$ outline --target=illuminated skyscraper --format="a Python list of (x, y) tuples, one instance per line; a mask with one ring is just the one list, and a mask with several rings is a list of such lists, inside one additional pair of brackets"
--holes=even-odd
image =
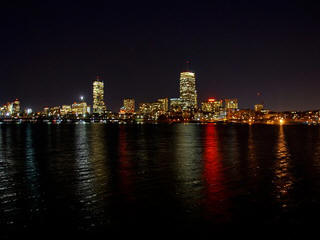
[(188, 71), (184, 72), (181, 72), (180, 75), (180, 98), (183, 102), (184, 108), (187, 109), (193, 109), (197, 107), (197, 96), (195, 80), (195, 73)]
[(93, 113), (100, 114), (104, 113), (106, 111), (106, 107), (104, 101), (104, 83), (100, 78), (98, 74), (95, 81), (94, 79), (93, 86)]

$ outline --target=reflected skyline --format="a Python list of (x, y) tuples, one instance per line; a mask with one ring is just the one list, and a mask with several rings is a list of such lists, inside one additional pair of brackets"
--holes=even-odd
[[(13, 229), (46, 227), (55, 224), (62, 226), (69, 226), (73, 229), (96, 230), (114, 227), (123, 224), (147, 224), (152, 222), (174, 224), (250, 223), (257, 221), (264, 223), (306, 221), (309, 212), (307, 206), (320, 206), (320, 192), (317, 187), (320, 183), (320, 170), (318, 166), (319, 144), (319, 134), (312, 129), (307, 131), (299, 126), (236, 126), (209, 124), (192, 124), (129, 126), (107, 126), (102, 124), (56, 125), (47, 126), (23, 125), (0, 126), (0, 191), (1, 227)], [(307, 141), (313, 141), (312, 145), (303, 145)]]

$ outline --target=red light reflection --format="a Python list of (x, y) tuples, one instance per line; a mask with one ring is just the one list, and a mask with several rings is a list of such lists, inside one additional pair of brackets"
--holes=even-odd
[(120, 184), (121, 189), (120, 189), (123, 193), (124, 194), (130, 196), (132, 192), (132, 177), (130, 173), (132, 171), (132, 167), (130, 162), (130, 158), (128, 157), (127, 146), (128, 148), (126, 130), (124, 126), (121, 126), (119, 130), (119, 158), (120, 164), (119, 168), (120, 172), (120, 180), (121, 186)]
[(205, 134), (204, 153), (203, 157), (204, 161), (204, 178), (207, 186), (206, 191), (206, 202), (205, 200), (207, 210), (211, 211), (215, 215), (217, 214), (224, 218), (219, 220), (226, 221), (228, 217), (227, 210), (227, 190), (224, 184), (224, 179), (223, 170), (222, 159), (221, 155), (219, 151), (219, 142), (217, 134), (217, 127), (213, 124), (208, 124), (206, 127)]

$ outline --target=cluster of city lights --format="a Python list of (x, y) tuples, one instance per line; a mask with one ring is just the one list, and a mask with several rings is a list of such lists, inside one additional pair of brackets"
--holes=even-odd
[(260, 103), (254, 105), (254, 109), (240, 109), (238, 105), (238, 99), (234, 98), (228, 99), (217, 99), (212, 97), (198, 104), (198, 96), (196, 88), (196, 74), (190, 71), (185, 71), (180, 73), (180, 84), (179, 88), (180, 96), (175, 98), (160, 98), (153, 102), (147, 102), (139, 103), (136, 110), (136, 102), (134, 98), (127, 98), (123, 100), (123, 105), (117, 113), (108, 110), (104, 101), (104, 83), (99, 76), (93, 81), (92, 88), (93, 98), (92, 103), (92, 107), (85, 102), (84, 96), (80, 96), (79, 101), (69, 105), (56, 106), (52, 107), (44, 107), (42, 111), (38, 112), (33, 112), (31, 108), (27, 108), (22, 112), (20, 108), (20, 102), (18, 99), (7, 103), (0, 107), (0, 120), (8, 120), (12, 119), (27, 120), (39, 120), (60, 122), (65, 121), (75, 121), (79, 120), (86, 121), (100, 121), (104, 122), (108, 121), (121, 123), (134, 122), (139, 123), (148, 122), (156, 122), (160, 121), (165, 122), (228, 122), (254, 124), (254, 123), (277, 124), (283, 125), (284, 124), (297, 123), (320, 124), (320, 111), (298, 112), (273, 112), (264, 108), (264, 105)]

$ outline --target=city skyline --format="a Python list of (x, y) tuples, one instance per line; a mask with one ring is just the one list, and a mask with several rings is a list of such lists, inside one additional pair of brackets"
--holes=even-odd
[(242, 108), (250, 108), (257, 103), (257, 92), (262, 93), (263, 100), (267, 107), (277, 111), (318, 109), (320, 100), (317, 90), (320, 86), (318, 66), (320, 51), (318, 42), (320, 35), (317, 5), (303, 2), (281, 1), (244, 2), (232, 1), (229, 2), (215, 2), (205, 5), (195, 4), (191, 7), (187, 5), (173, 4), (154, 7), (150, 5), (134, 4), (124, 6), (114, 3), (107, 5), (103, 3), (81, 5), (42, 3), (19, 4), (7, 3), (2, 7), (1, 18), (5, 24), (1, 31), (4, 37), (0, 40), (2, 48), (0, 73), (2, 86), (0, 90), (0, 104), (17, 97), (34, 109), (72, 102), (82, 94), (87, 99), (92, 99), (88, 83), (96, 72), (104, 72), (105, 88), (105, 99), (112, 111), (117, 111), (122, 105), (122, 98), (134, 97), (137, 102), (151, 102), (154, 97), (158, 98), (178, 96), (179, 90), (176, 86), (185, 61), (190, 60), (198, 81), (197, 88), (200, 102), (210, 97), (220, 98), (238, 98)]
[[(184, 104), (190, 108), (190, 104), (201, 110), (200, 104), (214, 99), (216, 101), (226, 101), (226, 105), (228, 105), (228, 101), (236, 100), (236, 105), (235, 109), (248, 109), (255, 110), (260, 105), (264, 108), (277, 112), (296, 111), (314, 111), (320, 109), (320, 107), (312, 109), (294, 109), (278, 110), (269, 108), (268, 103), (265, 102), (261, 92), (255, 93), (255, 102), (252, 102), (248, 107), (238, 106), (239, 98), (236, 96), (230, 98), (230, 96), (220, 97), (209, 96), (208, 98), (201, 97), (197, 90), (197, 86), (196, 73), (190, 69), (190, 59), (184, 62), (184, 66), (179, 74), (178, 85), (178, 94), (175, 96), (162, 96), (168, 99), (169, 102), (178, 100), (180, 103), (184, 102)], [(96, 113), (100, 114), (107, 110), (113, 112), (121, 112), (124, 106), (123, 101), (132, 99), (134, 102), (134, 107), (138, 107), (140, 103), (143, 103), (147, 101), (135, 101), (142, 97), (138, 97), (133, 94), (116, 100), (120, 102), (119, 109), (108, 108), (108, 104), (105, 99), (105, 81), (103, 77), (104, 72), (95, 73), (96, 78), (92, 81), (91, 89), (86, 89), (89, 91), (80, 91), (85, 94), (80, 94), (74, 98), (72, 102), (53, 105), (40, 105), (38, 104), (39, 108), (33, 108), (30, 104), (22, 102), (21, 109), (30, 110), (32, 109), (35, 112), (39, 112), (48, 107), (51, 108), (55, 106), (58, 106), (62, 108), (68, 104), (71, 106), (73, 104), (84, 102), (91, 108), (92, 113)], [(7, 100), (0, 104), (0, 106), (8, 104), (17, 100), (21, 102), (21, 98), (15, 97)], [(148, 103), (151, 102), (157, 98), (157, 96), (146, 95), (143, 99), (149, 99)], [(97, 104), (99, 108), (97, 111)], [(179, 98), (175, 97), (179, 95)]]

